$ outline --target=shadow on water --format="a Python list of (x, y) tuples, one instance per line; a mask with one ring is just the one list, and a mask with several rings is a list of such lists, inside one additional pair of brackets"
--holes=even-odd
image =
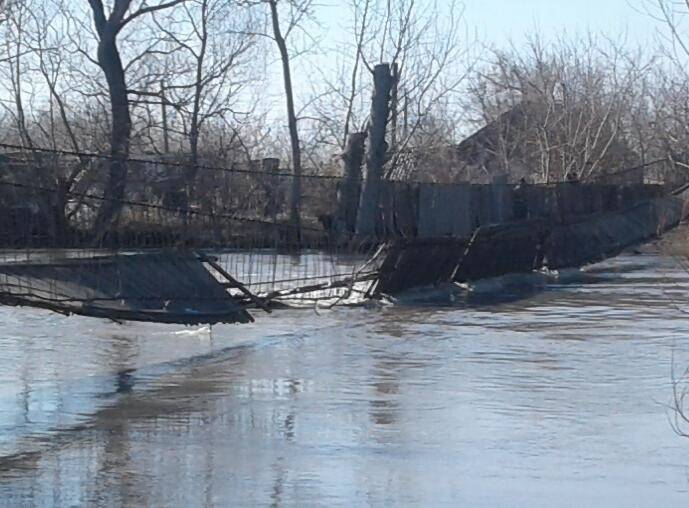
[[(123, 422), (142, 419), (154, 419), (165, 414), (189, 412), (203, 405), (205, 400), (220, 392), (233, 378), (233, 367), (239, 367), (248, 353), (257, 346), (241, 345), (221, 349), (201, 355), (153, 365), (140, 369), (125, 369), (108, 378), (102, 377), (91, 377), (81, 384), (90, 383), (96, 386), (110, 385), (112, 390), (99, 393), (96, 397), (107, 402), (91, 414), (82, 415), (79, 423), (66, 427), (50, 429), (39, 434), (24, 436), (18, 444), (21, 451), (0, 457), (0, 471), (21, 470), (33, 467), (45, 452), (56, 450), (81, 438), (87, 439), (95, 432), (104, 432), (104, 436), (121, 435)], [(199, 379), (193, 375), (202, 367), (205, 375)], [(215, 370), (221, 372), (222, 376), (212, 376)]]

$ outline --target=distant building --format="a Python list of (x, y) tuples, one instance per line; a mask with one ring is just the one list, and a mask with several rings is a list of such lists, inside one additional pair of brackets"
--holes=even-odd
[[(546, 179), (540, 170), (542, 149), (537, 142), (537, 134), (541, 128), (539, 124), (542, 106), (531, 102), (524, 102), (503, 113), (495, 120), (473, 133), (458, 144), (428, 149), (412, 149), (402, 159), (406, 167), (400, 172), (413, 179), (440, 182), (501, 183), (517, 183), (523, 179), (528, 182), (542, 182)], [(632, 149), (615, 137), (606, 148), (605, 155), (598, 165), (594, 174), (597, 181), (608, 179), (617, 183), (642, 183), (644, 179), (643, 167), (633, 171), (626, 169), (634, 165), (637, 159)], [(565, 181), (573, 169), (563, 168), (559, 162), (559, 152), (554, 148), (548, 181)], [(578, 167), (574, 171), (578, 179), (581, 175), (575, 171), (586, 172), (585, 168)], [(558, 107), (549, 115), (557, 115)], [(556, 132), (558, 125), (554, 125), (551, 129)], [(562, 138), (566, 134), (554, 132)]]

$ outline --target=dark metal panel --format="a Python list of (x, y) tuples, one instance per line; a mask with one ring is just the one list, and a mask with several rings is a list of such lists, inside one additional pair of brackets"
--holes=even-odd
[(246, 311), (206, 269), (194, 255), (170, 252), (166, 253), (121, 255), (74, 259), (67, 259), (52, 262), (0, 264), (0, 301), (6, 304), (36, 306), (62, 312), (124, 320), (149, 321), (185, 324), (229, 322), (249, 322), (253, 320)]
[(385, 259), (379, 270), (378, 282), (374, 292), (378, 294), (393, 295), (410, 289), (436, 285), (451, 282), (454, 274), (460, 262), (467, 243), (465, 239), (451, 238), (401, 240), (392, 243), (388, 246)]

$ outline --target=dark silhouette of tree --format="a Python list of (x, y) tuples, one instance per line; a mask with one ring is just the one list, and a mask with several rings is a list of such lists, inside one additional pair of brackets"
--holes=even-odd
[(132, 125), (125, 73), (117, 42), (118, 35), (126, 25), (142, 15), (151, 13), (183, 3), (186, 0), (174, 0), (150, 6), (144, 0), (137, 11), (129, 13), (132, 0), (115, 0), (111, 10), (107, 14), (102, 0), (88, 0), (93, 14), (94, 23), (98, 37), (97, 61), (105, 76), (107, 82), (111, 111), (111, 137), (109, 175), (105, 190), (106, 198), (99, 210), (95, 223), (94, 232), (96, 240), (100, 240), (117, 223), (121, 210), (127, 181), (127, 159), (129, 155)]

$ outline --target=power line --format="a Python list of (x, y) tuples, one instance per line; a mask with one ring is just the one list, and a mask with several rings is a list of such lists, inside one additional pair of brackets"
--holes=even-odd
[[(148, 159), (144, 159), (133, 157), (126, 157), (124, 161), (146, 164), (164, 165), (170, 167), (177, 167), (184, 168), (193, 167), (199, 170), (264, 176), (293, 178), (295, 175), (291, 173), (281, 172), (265, 172), (248, 169), (232, 168), (199, 164), (188, 164), (170, 161), (159, 161)], [(107, 160), (120, 160), (110, 155), (100, 154), (76, 151), (23, 146), (5, 143), (0, 143), (1, 148), (30, 152), (50, 153), (60, 155)], [(342, 176), (330, 175), (303, 175), (302, 173), (301, 178), (325, 180), (341, 180)]]
[[(136, 207), (159, 210), (218, 219), (225, 219), (234, 221), (260, 224), (266, 226), (282, 228), (298, 228), (302, 230), (323, 232), (321, 229), (307, 226), (296, 226), (292, 224), (275, 222), (223, 213), (212, 213), (191, 209), (182, 211), (178, 208), (171, 207), (138, 201), (122, 199), (115, 199), (88, 193), (82, 193), (71, 191), (66, 191), (66, 196), (105, 202), (111, 202)], [(0, 186), (29, 189), (40, 192), (49, 193), (54, 193), (59, 190), (56, 188), (49, 188), (13, 182), (0, 182)]]
[[(242, 174), (254, 176), (288, 178), (294, 178), (295, 174), (284, 172), (267, 172), (248, 169), (198, 164), (188, 164), (171, 161), (163, 161), (131, 157), (127, 157), (124, 161), (145, 164), (163, 165), (169, 167), (187, 168), (192, 167), (204, 171), (223, 172), (233, 174)], [(18, 145), (6, 143), (0, 143), (0, 148), (10, 149), (25, 152), (34, 152), (47, 153), (68, 156), (106, 160), (119, 160), (110, 155), (85, 152)], [(596, 181), (615, 176), (621, 175), (668, 161), (667, 157), (653, 160), (643, 164), (626, 168), (610, 173), (597, 173), (589, 181)], [(385, 181), (411, 184), (452, 185), (465, 184), (471, 182), (453, 182), (449, 183), (439, 182), (430, 182), (418, 180), (396, 179), (388, 179)], [(318, 180), (343, 180), (344, 176), (332, 175), (326, 175), (302, 174), (300, 178)], [(550, 184), (546, 183), (534, 184), (548, 186), (559, 182), (555, 182)]]

